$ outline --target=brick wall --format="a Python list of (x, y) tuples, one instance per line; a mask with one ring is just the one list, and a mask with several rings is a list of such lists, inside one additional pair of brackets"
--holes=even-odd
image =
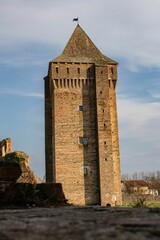
[[(54, 100), (52, 96), (52, 108), (54, 112), (54, 116), (55, 134), (54, 132), (55, 140), (55, 182), (61, 182), (66, 197), (70, 203), (79, 204), (94, 204), (99, 203), (99, 178), (97, 150), (97, 134), (96, 115), (95, 94), (95, 90), (94, 67), (90, 64), (60, 64), (52, 63), (52, 76), (53, 88), (52, 88)], [(83, 137), (86, 138), (87, 144), (79, 144), (79, 137)], [(83, 106), (83, 111), (79, 111), (79, 106)]]
[[(118, 140), (118, 131), (116, 105), (116, 98), (114, 85), (117, 78), (116, 67), (101, 66), (97, 66), (87, 63), (60, 63), (52, 62), (49, 71), (49, 78), (46, 78), (45, 83), (46, 92), (45, 96), (46, 142), (46, 181), (51, 182), (61, 183), (67, 200), (68, 199), (70, 203), (83, 205), (84, 204), (98, 204), (105, 205), (109, 203), (112, 205), (121, 204), (120, 177), (119, 149)], [(80, 144), (81, 139), (86, 144)]]
[(114, 191), (113, 172), (113, 168), (112, 147), (111, 124), (110, 112), (109, 97), (109, 89), (108, 74), (108, 70), (107, 66), (96, 66), (96, 92), (97, 110), (97, 114), (98, 134), (99, 156), (100, 177), (101, 201), (101, 205), (105, 205), (108, 203), (112, 205), (114, 204)]
[(110, 111), (111, 123), (112, 143), (112, 148), (113, 168), (113, 178), (114, 184), (115, 198), (116, 204), (121, 205), (122, 203), (121, 183), (120, 164), (119, 142), (118, 131), (118, 125), (117, 112), (116, 99), (116, 95), (117, 75), (117, 66), (110, 65), (108, 69), (109, 89), (109, 95)]

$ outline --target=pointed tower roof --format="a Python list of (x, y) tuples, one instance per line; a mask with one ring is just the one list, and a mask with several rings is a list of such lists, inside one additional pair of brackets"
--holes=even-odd
[(103, 55), (99, 50), (94, 44), (84, 31), (78, 24), (75, 29), (68, 42), (64, 50), (61, 55), (53, 60), (51, 61), (54, 62), (82, 62), (87, 63), (106, 64), (110, 63), (112, 64), (116, 64), (118, 63), (109, 58)]

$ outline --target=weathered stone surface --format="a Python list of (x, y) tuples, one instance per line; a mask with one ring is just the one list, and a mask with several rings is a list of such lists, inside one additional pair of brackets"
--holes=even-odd
[(7, 138), (0, 141), (0, 157), (4, 157), (6, 154), (11, 152), (12, 150), (12, 142), (10, 138)]
[(159, 240), (160, 236), (160, 213), (158, 209), (153, 210), (147, 209), (137, 209), (113, 208), (97, 207), (99, 206), (91, 207), (70, 207), (50, 208), (38, 208), (24, 209), (0, 210), (0, 239), (3, 240), (47, 240), (76, 240), (116, 240)]
[(21, 183), (40, 183), (41, 181), (33, 172), (30, 168), (29, 165), (29, 156), (23, 152), (21, 151), (17, 151), (10, 153), (6, 154), (3, 158), (0, 158), (0, 181), (5, 181)]

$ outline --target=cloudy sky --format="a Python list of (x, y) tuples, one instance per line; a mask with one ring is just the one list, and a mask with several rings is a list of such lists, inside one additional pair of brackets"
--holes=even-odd
[(0, 140), (10, 136), (13, 141), (13, 150), (22, 150), (30, 155), (32, 169), (39, 177), (43, 178), (45, 174), (44, 157), (44, 114), (43, 77), (47, 75), (48, 63), (62, 52), (77, 23), (71, 21), (75, 17), (79, 17), (79, 21), (81, 26), (100, 50), (109, 57), (119, 62), (119, 77), (117, 89), (117, 98), (119, 122), (119, 129), (121, 160), (121, 169), (122, 173), (132, 173), (136, 171), (153, 171), (160, 170), (160, 58), (160, 0), (83, 0), (79, 1), (75, 0), (0, 0), (0, 110)]

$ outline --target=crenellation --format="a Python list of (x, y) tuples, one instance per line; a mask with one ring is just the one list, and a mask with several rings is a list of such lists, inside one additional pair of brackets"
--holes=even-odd
[(55, 79), (55, 77), (52, 81), (53, 85), (53, 89), (59, 89), (57, 88), (71, 89), (69, 88), (81, 89), (81, 91), (92, 91), (93, 86), (95, 83), (95, 79), (83, 79), (85, 78), (79, 79), (81, 78), (77, 79), (68, 79), (70, 78), (66, 79), (65, 78), (63, 79)]

